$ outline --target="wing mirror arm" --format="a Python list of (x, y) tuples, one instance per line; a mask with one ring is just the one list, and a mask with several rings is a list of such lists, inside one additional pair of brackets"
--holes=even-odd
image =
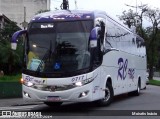
[(90, 43), (89, 42), (90, 45), (89, 46), (90, 48), (94, 48), (97, 47), (97, 42), (99, 35), (100, 27), (96, 27), (91, 30), (89, 39)]
[(11, 42), (11, 48), (12, 50), (16, 50), (17, 46), (17, 38), (22, 35), (27, 33), (27, 30), (20, 30), (16, 32), (15, 32), (12, 37)]

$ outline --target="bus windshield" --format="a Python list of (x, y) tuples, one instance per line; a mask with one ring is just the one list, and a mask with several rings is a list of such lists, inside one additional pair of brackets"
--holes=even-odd
[(90, 67), (90, 52), (88, 51), (88, 47), (89, 35), (91, 30), (93, 26), (93, 22), (91, 21), (63, 21), (65, 22), (45, 23), (32, 23), (30, 26), (28, 30), (27, 51), (27, 69), (32, 71), (47, 72), (45, 73), (56, 72), (69, 72), (79, 70)]

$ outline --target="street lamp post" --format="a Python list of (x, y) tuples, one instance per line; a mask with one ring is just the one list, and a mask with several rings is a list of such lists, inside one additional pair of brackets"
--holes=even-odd
[(68, 8), (69, 10), (69, 5), (68, 0), (63, 0), (63, 3), (61, 5), (61, 9), (67, 10)]
[(25, 30), (28, 24), (26, 21), (26, 7), (24, 7), (24, 21), (22, 22), (22, 26)]

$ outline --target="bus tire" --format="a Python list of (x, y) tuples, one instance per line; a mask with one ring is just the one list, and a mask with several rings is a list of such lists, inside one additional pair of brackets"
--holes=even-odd
[(139, 96), (140, 94), (140, 89), (141, 87), (140, 80), (138, 81), (137, 90), (133, 92), (135, 96)]
[(43, 103), (50, 107), (56, 107), (61, 106), (63, 102), (45, 102)]
[(140, 94), (140, 86), (141, 88), (140, 80), (138, 81), (137, 90), (133, 91), (128, 93), (129, 96), (139, 96)]
[(106, 106), (110, 105), (113, 100), (113, 89), (111, 84), (109, 83), (107, 83), (105, 89), (105, 97), (104, 98), (97, 101), (98, 105), (101, 106)]

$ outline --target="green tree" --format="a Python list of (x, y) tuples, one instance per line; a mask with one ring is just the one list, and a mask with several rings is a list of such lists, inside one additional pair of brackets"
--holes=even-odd
[(122, 15), (116, 15), (118, 16), (120, 20), (122, 20), (124, 24), (128, 26), (130, 29), (132, 25), (133, 26), (136, 26), (136, 13), (134, 13), (132, 9), (129, 9), (127, 12), (126, 10), (122, 12)]
[(160, 23), (160, 10), (156, 8), (154, 9), (152, 9), (148, 8), (146, 14), (145, 12), (145, 17), (151, 22), (151, 26), (149, 27), (147, 27), (148, 38), (149, 36), (147, 43), (148, 46), (147, 47), (148, 53), (149, 57), (148, 55), (149, 70), (150, 70), (149, 74), (149, 78), (152, 79), (153, 77), (153, 67), (156, 66), (158, 54), (157, 52), (158, 50), (158, 43), (157, 45), (159, 38), (158, 26)]
[(13, 33), (18, 30), (20, 29), (16, 24), (16, 22), (9, 22), (11, 23), (7, 23), (4, 27), (4, 28), (0, 30), (1, 38), (0, 36), (1, 40), (10, 40), (10, 38), (11, 38)]
[(19, 42), (18, 45), (18, 47), (16, 51), (11, 50), (11, 46), (10, 41), (13, 34), (15, 32), (20, 29), (16, 24), (15, 22), (11, 22), (7, 24), (6, 24), (3, 29), (0, 29), (0, 52), (1, 50), (0, 57), (0, 63), (1, 71), (2, 69), (5, 73), (6, 74), (10, 74), (14, 72), (16, 72), (17, 68), (16, 70), (15, 67), (19, 66), (19, 62), (21, 65), (22, 59), (22, 44), (21, 46)]

